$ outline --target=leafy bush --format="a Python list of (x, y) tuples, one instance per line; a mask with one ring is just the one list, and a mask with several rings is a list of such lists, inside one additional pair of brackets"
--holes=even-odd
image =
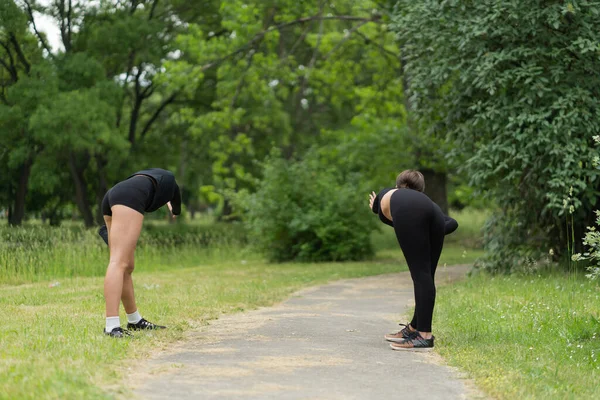
[(244, 211), (244, 218), (251, 239), (259, 250), (263, 251), (270, 261), (332, 261), (361, 260), (373, 255), (374, 251), (369, 237), (375, 227), (376, 220), (368, 209), (368, 191), (362, 189), (356, 176), (346, 176), (342, 170), (329, 168), (313, 153), (301, 161), (286, 161), (277, 154), (269, 156), (264, 164), (263, 177), (253, 195), (247, 192), (239, 193), (235, 198), (235, 204)]
[[(572, 256), (573, 261), (577, 261), (586, 260), (590, 262), (590, 264), (587, 269), (589, 272), (586, 276), (593, 280), (600, 278), (600, 233), (595, 226), (589, 226), (584, 238), (583, 243), (586, 248), (584, 254), (577, 253)], [(600, 211), (596, 211), (596, 224), (600, 226)]]
[(492, 269), (509, 269), (515, 258), (524, 258), (537, 249), (555, 249), (563, 255), (567, 252), (565, 246), (574, 231), (577, 243), (593, 219), (600, 186), (600, 172), (591, 161), (594, 156), (593, 137), (600, 132), (600, 76), (596, 72), (600, 17), (597, 5), (591, 2), (545, 2), (534, 0), (504, 2), (488, 1), (467, 2), (455, 0), (440, 2), (399, 0), (396, 5), (392, 27), (400, 40), (411, 110), (421, 123), (440, 133), (455, 144), (451, 157), (462, 166), (472, 186), (488, 195), (501, 210), (502, 217), (489, 233), (488, 251), (496, 253), (487, 261)]

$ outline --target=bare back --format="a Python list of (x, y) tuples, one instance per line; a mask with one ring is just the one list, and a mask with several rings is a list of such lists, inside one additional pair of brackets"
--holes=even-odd
[(387, 192), (380, 201), (380, 205), (381, 211), (384, 216), (391, 221), (393, 221), (391, 213), (390, 203), (391, 195), (397, 191), (397, 189), (392, 189)]

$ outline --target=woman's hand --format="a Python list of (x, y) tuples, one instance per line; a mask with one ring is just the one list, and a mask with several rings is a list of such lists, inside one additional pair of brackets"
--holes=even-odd
[(376, 194), (373, 190), (369, 196), (370, 199), (369, 204), (371, 210), (373, 210), (373, 205), (375, 201), (376, 197)]
[(170, 201), (166, 203), (168, 204), (167, 205), (171, 214), (171, 218), (174, 220), (176, 219), (176, 215), (173, 214), (173, 211), (172, 206)]

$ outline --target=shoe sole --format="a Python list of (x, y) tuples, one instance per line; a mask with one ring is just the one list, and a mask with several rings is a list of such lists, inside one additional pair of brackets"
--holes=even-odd
[(399, 343), (403, 341), (408, 338), (389, 338), (384, 336), (384, 339), (390, 342), (392, 342)]
[(128, 330), (133, 331), (156, 331), (165, 330), (166, 328), (167, 327), (164, 327), (160, 328), (128, 328)]
[(396, 347), (390, 344), (390, 346), (392, 349), (393, 350), (404, 351), (423, 352), (428, 352), (433, 350), (435, 348), (431, 347), (422, 348), (416, 347), (418, 348), (412, 347)]

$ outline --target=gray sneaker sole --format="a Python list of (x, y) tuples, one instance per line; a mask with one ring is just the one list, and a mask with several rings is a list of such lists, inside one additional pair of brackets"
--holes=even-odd
[(432, 347), (422, 348), (416, 347), (418, 348), (412, 347), (397, 347), (390, 344), (390, 348), (391, 346), (392, 350), (403, 351), (424, 352), (428, 352), (433, 351), (434, 348)]
[(389, 338), (386, 336), (384, 336), (384, 339), (390, 342), (400, 343), (401, 342), (405, 340), (407, 338)]

